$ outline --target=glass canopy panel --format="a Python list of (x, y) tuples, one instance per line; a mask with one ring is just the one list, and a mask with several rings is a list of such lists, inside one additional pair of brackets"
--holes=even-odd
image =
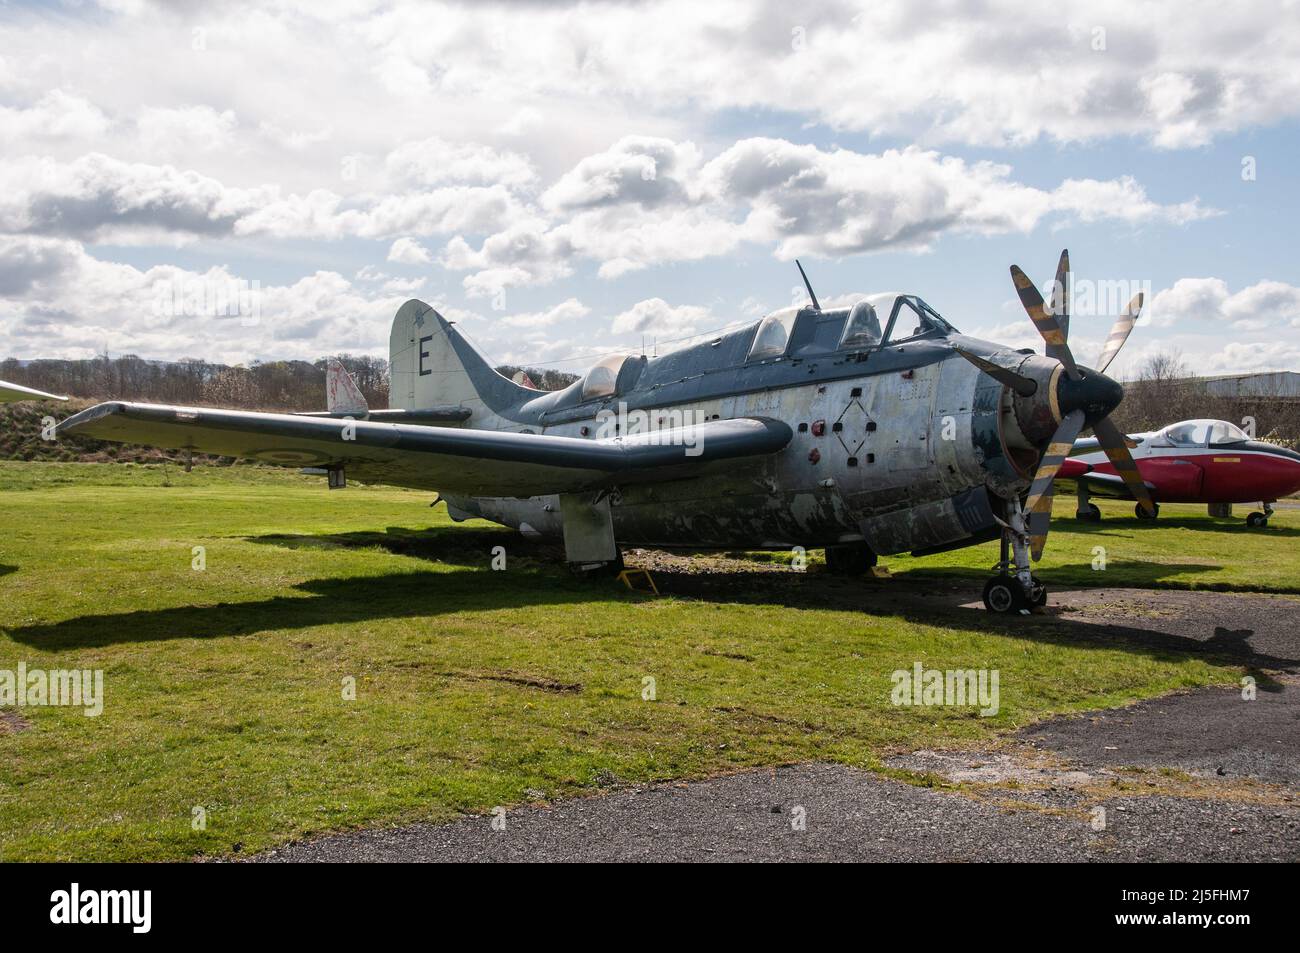
[(625, 354), (617, 354), (604, 358), (589, 370), (583, 381), (582, 394), (583, 401), (615, 395), (618, 375), (623, 364), (629, 357)]
[(784, 354), (798, 309), (793, 307), (775, 312), (764, 318), (760, 322), (746, 360), (751, 361), (778, 358)]
[(882, 335), (882, 325), (877, 311), (869, 300), (864, 299), (855, 303), (850, 310), (843, 335), (839, 344), (840, 349), (875, 347), (880, 343)]

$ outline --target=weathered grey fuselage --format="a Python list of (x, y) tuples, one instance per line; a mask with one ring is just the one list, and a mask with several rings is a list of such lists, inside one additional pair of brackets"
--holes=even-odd
[[(756, 331), (752, 326), (658, 358), (629, 357), (620, 364), (612, 392), (592, 397), (581, 380), (565, 390), (519, 397), (518, 389), (503, 379), (477, 379), (467, 427), (579, 437), (608, 436), (613, 422), (637, 418), (656, 426), (741, 417), (770, 417), (787, 423), (795, 433), (788, 447), (776, 454), (711, 464), (691, 478), (653, 483), (629, 482), (608, 495), (619, 544), (699, 549), (816, 547), (864, 541), (878, 554), (937, 550), (997, 538), (1002, 500), (1023, 492), (1038, 456), (1033, 443), (1041, 438), (1043, 408), (1022, 401), (953, 352), (950, 338), (981, 354), (1007, 351), (936, 327), (882, 347), (835, 349), (847, 312), (804, 310), (795, 317), (785, 353), (762, 360), (747, 360)], [(499, 498), (449, 496), (448, 505), (455, 518), (482, 517), (535, 535), (560, 537), (563, 527), (559, 497)], [(476, 351), (458, 334), (449, 330), (442, 353), (422, 353), (408, 371), (394, 364), (394, 394), (415, 400), (419, 374), (458, 362), (475, 378)], [(1024, 352), (1013, 358), (1044, 378), (1054, 368)]]

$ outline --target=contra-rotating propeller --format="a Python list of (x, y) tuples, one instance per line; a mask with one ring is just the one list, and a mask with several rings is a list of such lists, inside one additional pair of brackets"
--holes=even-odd
[[(1049, 307), (1039, 291), (1020, 268), (1012, 264), (1010, 272), (1022, 304), (1045, 343), (1047, 356), (1060, 362), (1062, 374), (1052, 376), (1057, 391), (1051, 395), (1060, 420), (1041, 457), (1026, 502), (1031, 555), (1035, 561), (1040, 559), (1049, 530), (1055, 477), (1084, 427), (1091, 427), (1105, 453), (1133, 496), (1148, 513), (1154, 513), (1154, 505), (1129, 450), (1129, 440), (1108, 418), (1122, 398), (1122, 387), (1104, 374), (1130, 334), (1143, 305), (1143, 294), (1137, 294), (1115, 321), (1095, 370), (1078, 367), (1068, 345), (1069, 317), (1067, 292), (1070, 270), (1068, 250), (1061, 252)], [(1023, 397), (1036, 392), (1035, 381), (960, 348), (955, 348), (963, 357)]]

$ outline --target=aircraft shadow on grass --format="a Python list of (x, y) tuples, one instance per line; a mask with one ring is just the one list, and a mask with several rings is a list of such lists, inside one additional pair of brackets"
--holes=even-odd
[(5, 564), (0, 564), (0, 577), (16, 572), (19, 567)]
[(414, 530), (403, 527), (391, 527), (384, 531), (364, 531), (320, 535), (274, 534), (242, 538), (248, 541), (301, 550), (383, 549), (392, 554), (456, 566), (490, 568), (494, 547), (504, 547), (508, 567), (564, 563), (564, 546), (558, 540), (552, 543), (527, 540), (508, 529), (450, 528)]
[[(1182, 591), (1257, 593), (1261, 592), (1300, 593), (1300, 584), (1292, 586), (1265, 586), (1213, 581), (1198, 585), (1193, 577), (1199, 574), (1220, 571), (1223, 566), (1211, 564), (1161, 564), (1129, 560), (1112, 559), (1106, 572), (1093, 571), (1089, 563), (1057, 565), (1047, 569), (1036, 568), (1035, 573), (1052, 589), (1111, 589), (1128, 588)], [(919, 564), (897, 572), (896, 579), (941, 580), (955, 584), (966, 583), (980, 587), (988, 576), (985, 567), (929, 567)]]
[(538, 579), (529, 573), (465, 571), (413, 572), (309, 580), (294, 587), (301, 595), (281, 595), (262, 600), (84, 615), (59, 622), (10, 628), (7, 633), (16, 641), (46, 650), (75, 649), (175, 639), (236, 637), (276, 630), (404, 618), (433, 617), (447, 612), (482, 611), (531, 605), (540, 606), (619, 598), (619, 593), (610, 586), (603, 591), (574, 580)]
[[(255, 601), (81, 616), (61, 622), (20, 627), (8, 631), (14, 640), (50, 651), (174, 639), (235, 637), (270, 631), (403, 618), (435, 617), (443, 613), (615, 601), (630, 597), (614, 580), (581, 581), (556, 568), (564, 559), (558, 544), (532, 542), (502, 531), (452, 528), (419, 532), (396, 528), (387, 531), (310, 536), (275, 535), (250, 538), (256, 542), (314, 551), (377, 547), (405, 556), (479, 571), (421, 571), (310, 580), (295, 587), (302, 595), (283, 595)], [(957, 569), (944, 573), (950, 580), (914, 572), (886, 579), (852, 578), (756, 569), (752, 571), (683, 571), (656, 569), (654, 575), (662, 593), (707, 602), (746, 603), (797, 609), (826, 609), (904, 618), (910, 622), (997, 633), (1013, 638), (1102, 650), (1118, 649), (1169, 662), (1195, 655), (1248, 666), (1266, 691), (1274, 682), (1263, 670), (1300, 665), (1300, 650), (1283, 657), (1257, 652), (1250, 644), (1251, 630), (1216, 629), (1213, 635), (1176, 635), (1122, 623), (1102, 625), (1057, 617), (1002, 618), (960, 607), (979, 598), (979, 578)], [(506, 546), (509, 570), (497, 573), (487, 569), (493, 546)], [(1178, 571), (1193, 572), (1216, 567), (1179, 566)]]
[(1154, 522), (1147, 522), (1132, 518), (1112, 518), (1096, 523), (1065, 517), (1054, 517), (1053, 526), (1059, 531), (1063, 529), (1070, 532), (1103, 535), (1122, 534), (1129, 538), (1148, 530), (1173, 529), (1186, 529), (1198, 532), (1211, 532), (1236, 534), (1267, 539), (1275, 537), (1290, 538), (1300, 537), (1300, 527), (1282, 526), (1274, 524), (1264, 528), (1247, 527), (1243, 519), (1217, 520), (1204, 517), (1181, 517), (1161, 516)]

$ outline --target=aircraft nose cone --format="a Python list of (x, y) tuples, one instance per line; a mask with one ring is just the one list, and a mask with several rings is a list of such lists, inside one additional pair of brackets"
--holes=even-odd
[(1085, 424), (1090, 425), (1110, 414), (1123, 400), (1123, 387), (1116, 381), (1097, 371), (1080, 367), (1081, 379), (1072, 381), (1066, 373), (1060, 376), (1057, 391), (1058, 404), (1063, 416), (1075, 410), (1082, 410), (1085, 415)]

